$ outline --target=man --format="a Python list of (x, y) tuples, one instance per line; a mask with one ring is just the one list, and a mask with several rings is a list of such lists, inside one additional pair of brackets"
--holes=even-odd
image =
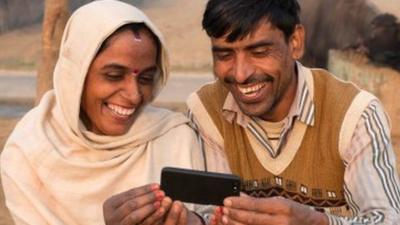
[(339, 80), (325, 70), (304, 68), (298, 61), (303, 56), (305, 31), (299, 20), (300, 7), (296, 0), (209, 0), (203, 17), (203, 27), (211, 39), (216, 81), (201, 88), (188, 98), (189, 114), (197, 127), (204, 142), (206, 156), (220, 156), (220, 162), (208, 161), (208, 165), (216, 165), (220, 168), (209, 167), (209, 171), (224, 168), (243, 178), (242, 188), (245, 195), (225, 199), (223, 210), (216, 210), (214, 221), (229, 224), (399, 224), (400, 198), (399, 182), (395, 164), (395, 156), (391, 145), (389, 125), (381, 104), (375, 97), (351, 84)]

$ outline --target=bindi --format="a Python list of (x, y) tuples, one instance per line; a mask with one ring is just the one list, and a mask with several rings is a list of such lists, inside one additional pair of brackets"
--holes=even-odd
[(131, 73), (133, 76), (137, 76), (140, 72), (140, 70), (138, 69), (133, 69)]

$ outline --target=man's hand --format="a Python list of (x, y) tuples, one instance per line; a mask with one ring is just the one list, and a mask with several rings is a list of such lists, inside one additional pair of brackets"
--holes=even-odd
[(117, 225), (149, 224), (160, 224), (163, 217), (171, 205), (171, 200), (168, 198), (164, 198), (165, 196), (164, 192), (160, 190), (159, 184), (151, 184), (132, 189), (107, 199), (103, 205), (103, 212), (106, 225)]
[(247, 196), (242, 196), (240, 197), (230, 197), (224, 200), (223, 216), (221, 217), (222, 224), (233, 225), (247, 224), (252, 225), (272, 225), (276, 224), (287, 225), (328, 225), (328, 219), (326, 215), (322, 213), (313, 210), (308, 207), (287, 199), (277, 197), (269, 198), (255, 198)]
[(222, 223), (223, 210), (221, 206), (214, 208), (214, 212), (210, 219), (209, 224), (210, 225), (221, 225)]

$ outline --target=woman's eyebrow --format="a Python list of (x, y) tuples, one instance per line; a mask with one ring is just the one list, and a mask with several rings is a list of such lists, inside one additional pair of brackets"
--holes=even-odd
[(151, 72), (159, 70), (157, 69), (159, 68), (155, 65), (151, 65), (153, 66), (150, 66), (146, 68), (143, 69), (142, 72)]
[(115, 63), (112, 63), (104, 65), (101, 69), (112, 69), (121, 70), (125, 70), (128, 69), (124, 66), (120, 64)]

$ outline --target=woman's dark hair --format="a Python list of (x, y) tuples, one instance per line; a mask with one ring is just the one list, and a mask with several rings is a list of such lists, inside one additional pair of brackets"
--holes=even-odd
[(161, 45), (160, 41), (156, 35), (143, 23), (130, 23), (132, 24), (127, 24), (122, 26), (115, 31), (108, 37), (105, 40), (100, 47), (96, 55), (96, 56), (100, 54), (110, 43), (110, 40), (115, 36), (120, 33), (127, 31), (132, 31), (133, 34), (137, 33), (142, 30), (146, 30), (149, 31), (156, 46), (157, 52), (157, 60), (159, 63), (160, 57)]
[(287, 42), (293, 33), (296, 25), (300, 23), (300, 6), (296, 0), (209, 0), (206, 7), (203, 17), (202, 26), (210, 37), (219, 38), (227, 34), (227, 41), (232, 42), (243, 38), (252, 32), (255, 31), (262, 21), (266, 21), (269, 22), (284, 33)]

